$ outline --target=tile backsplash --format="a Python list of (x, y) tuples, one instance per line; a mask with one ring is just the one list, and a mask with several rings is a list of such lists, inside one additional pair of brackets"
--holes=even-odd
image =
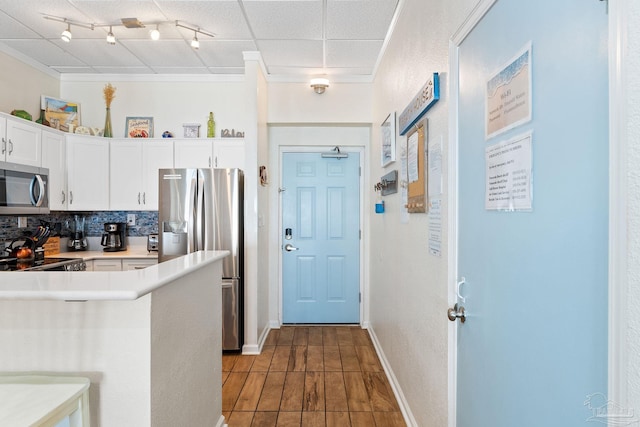
[(101, 236), (104, 230), (104, 223), (111, 222), (127, 222), (127, 214), (135, 214), (136, 218), (136, 226), (127, 226), (127, 236), (138, 236), (142, 237), (152, 233), (157, 233), (158, 229), (158, 211), (98, 211), (96, 212), (52, 212), (46, 215), (27, 216), (27, 228), (18, 228), (18, 216), (0, 216), (0, 242), (7, 241), (20, 237), (26, 232), (33, 232), (42, 222), (46, 222), (55, 230), (59, 230), (62, 237), (68, 236), (69, 232), (69, 227), (73, 222), (75, 214), (85, 217), (85, 223), (87, 231), (87, 237), (94, 237)]

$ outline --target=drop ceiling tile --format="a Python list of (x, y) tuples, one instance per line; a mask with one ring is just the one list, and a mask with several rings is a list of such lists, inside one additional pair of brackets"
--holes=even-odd
[(247, 15), (249, 23), (257, 39), (311, 39), (320, 40), (322, 36), (322, 21), (323, 17), (322, 2), (317, 0), (301, 1), (261, 1), (249, 0), (243, 2)]
[[(160, 43), (153, 42), (152, 40), (124, 40), (120, 42), (136, 57), (143, 63), (151, 67), (158, 66), (194, 66), (198, 67), (204, 65), (197, 55), (197, 51), (191, 48), (187, 42), (183, 40), (171, 40)], [(204, 49), (205, 43), (202, 41), (200, 49)]]
[(244, 68), (243, 51), (254, 51), (258, 49), (253, 41), (220, 41), (214, 39), (212, 40), (201, 40), (200, 48), (197, 54), (208, 67), (239, 67)]
[(384, 40), (397, 5), (398, 0), (327, 0), (327, 16), (326, 20), (327, 24), (326, 35), (327, 39), (362, 40)]
[(378, 55), (382, 46), (382, 41), (327, 41), (326, 46), (326, 67), (368, 67), (373, 68), (376, 63)]
[(8, 47), (29, 57), (46, 66), (84, 66), (88, 64), (75, 55), (62, 49), (55, 44), (45, 40), (9, 40), (2, 42)]
[[(215, 34), (217, 39), (227, 40), (232, 39), (248, 39), (252, 38), (241, 8), (237, 1), (158, 1), (156, 2), (165, 15), (172, 20), (178, 20), (195, 27), (199, 27), (207, 31)], [(194, 34), (186, 32), (190, 39)]]
[(117, 43), (111, 46), (104, 41), (98, 41), (85, 39), (83, 40), (74, 40), (70, 43), (66, 43), (61, 40), (55, 40), (53, 43), (88, 65), (95, 66), (141, 66), (145, 65), (133, 54), (123, 47), (122, 43)]
[(33, 38), (40, 38), (39, 34), (33, 31), (24, 25), (4, 13), (0, 13), (0, 39), (10, 39)]
[(268, 68), (275, 66), (314, 67), (323, 67), (323, 50), (322, 41), (277, 40), (270, 40), (268, 41), (261, 41), (258, 43), (262, 56), (264, 62)]
[(73, 5), (86, 16), (86, 22), (100, 24), (111, 24), (116, 25), (121, 24), (121, 18), (136, 18), (144, 24), (150, 22), (163, 21), (167, 19), (153, 1), (145, 0), (141, 1), (121, 0), (72, 0)]
[(154, 72), (158, 74), (210, 74), (210, 70), (206, 67), (152, 67)]
[(123, 74), (127, 75), (134, 74), (153, 74), (153, 69), (146, 67), (94, 67), (95, 71), (104, 74)]

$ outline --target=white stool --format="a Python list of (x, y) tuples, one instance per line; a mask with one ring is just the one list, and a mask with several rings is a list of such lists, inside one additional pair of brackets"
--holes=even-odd
[(86, 427), (90, 426), (88, 389), (91, 382), (86, 378), (80, 377), (65, 377), (34, 375), (0, 375), (0, 426), (6, 427), (43, 426), (55, 426), (68, 416), (70, 427)]

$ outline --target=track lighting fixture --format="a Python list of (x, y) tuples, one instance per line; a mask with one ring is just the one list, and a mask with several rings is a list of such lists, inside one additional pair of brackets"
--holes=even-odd
[(70, 42), (72, 38), (72, 34), (70, 30), (70, 24), (68, 23), (67, 29), (62, 32), (61, 35), (61, 39), (65, 42)]
[[(123, 26), (129, 29), (138, 29), (145, 28), (144, 24), (136, 18), (122, 18), (120, 23), (85, 23), (74, 21), (61, 17), (49, 15), (43, 15), (44, 19), (50, 20), (67, 24), (67, 28), (61, 33), (61, 39), (66, 42), (70, 42), (72, 38), (70, 29), (71, 25), (92, 30), (98, 27), (109, 27), (109, 31), (106, 38), (108, 44), (113, 45), (117, 42), (112, 30), (114, 26)], [(155, 29), (149, 31), (149, 37), (155, 41), (160, 39), (159, 25), (171, 22), (175, 23), (176, 27), (181, 27), (194, 32), (194, 36), (190, 43), (193, 49), (199, 49), (200, 45), (198, 35), (205, 35), (214, 38), (215, 34), (202, 29), (199, 27), (194, 27), (180, 22), (181, 21), (165, 21), (149, 23), (146, 25), (155, 25)]]
[(116, 41), (116, 39), (112, 31), (112, 26), (109, 27), (109, 32), (107, 35), (106, 39), (107, 43), (111, 45), (115, 45)]
[(160, 36), (159, 28), (159, 24), (157, 24), (155, 29), (154, 29), (150, 31), (150, 35), (151, 39), (155, 41), (159, 40)]

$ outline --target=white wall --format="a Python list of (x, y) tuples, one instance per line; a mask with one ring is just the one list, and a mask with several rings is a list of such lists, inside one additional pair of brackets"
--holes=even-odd
[(40, 99), (41, 95), (46, 95), (59, 97), (59, 79), (36, 69), (0, 51), (0, 95), (0, 111), (9, 113), (13, 110), (24, 110), (30, 113), (35, 121), (40, 116)]
[[(449, 235), (447, 237), (448, 215), (447, 196), (450, 189), (446, 188), (448, 155), (447, 151), (449, 122), (448, 105), (448, 40), (472, 8), (476, 0), (461, 0), (450, 2), (435, 0), (406, 0), (376, 77), (373, 94), (373, 113), (371, 182), (378, 182), (383, 174), (401, 167), (397, 161), (384, 169), (379, 164), (380, 140), (379, 125), (391, 111), (399, 114), (405, 109), (433, 72), (440, 72), (441, 98), (428, 112), (428, 141), (443, 140), (443, 171), (444, 175), (442, 255), (438, 258), (427, 253), (428, 214), (411, 214), (408, 224), (402, 224), (400, 218), (401, 202), (400, 193), (385, 197), (385, 214), (371, 216), (371, 236), (370, 311), (371, 327), (407, 401), (416, 426), (447, 426), (447, 373), (448, 366), (447, 341), (448, 321), (446, 317), (448, 292), (447, 279)], [(398, 158), (400, 145), (406, 144), (406, 138), (397, 136)]]
[(86, 76), (65, 75), (60, 85), (60, 95), (63, 99), (80, 103), (81, 111), (81, 122), (83, 126), (103, 128), (105, 121), (105, 104), (102, 91), (106, 83), (111, 83), (116, 89), (116, 96), (111, 106), (111, 113), (114, 136), (124, 137), (126, 116), (150, 116), (154, 118), (154, 137), (160, 137), (163, 131), (169, 130), (177, 137), (183, 137), (183, 123), (201, 123), (200, 136), (206, 137), (206, 124), (210, 110), (214, 113), (216, 124), (216, 137), (220, 136), (221, 129), (232, 129), (246, 131), (246, 116), (244, 112), (245, 103), (243, 79), (231, 76), (214, 76), (207, 78), (200, 76), (181, 76), (171, 79), (158, 76), (91, 76), (88, 82)]
[(623, 292), (627, 298), (620, 303), (625, 304), (626, 318), (628, 324), (623, 335), (623, 347), (619, 349), (626, 357), (626, 364), (623, 368), (626, 374), (622, 386), (627, 392), (627, 401), (617, 402), (627, 408), (635, 410), (636, 418), (640, 412), (640, 216), (640, 161), (640, 129), (640, 24), (640, 5), (637, 1), (629, 0), (620, 2), (625, 7), (624, 14), (627, 26), (623, 30), (623, 37), (626, 36), (627, 46), (623, 53), (626, 58), (622, 68), (627, 80), (625, 87), (626, 103), (620, 107), (625, 111), (624, 118), (627, 128), (621, 129), (621, 133), (626, 133), (627, 151), (627, 182), (626, 186), (627, 200), (626, 220), (627, 228), (627, 247), (626, 262), (628, 266), (626, 288)]

